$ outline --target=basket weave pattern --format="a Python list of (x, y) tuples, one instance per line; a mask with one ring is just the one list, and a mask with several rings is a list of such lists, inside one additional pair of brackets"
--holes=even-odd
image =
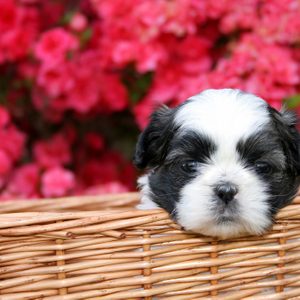
[(259, 237), (246, 237), (232, 240), (222, 241), (185, 232), (170, 220), (167, 214), (163, 210), (140, 211), (133, 208), (138, 200), (138, 193), (121, 194), (121, 195), (33, 201), (18, 201), (1, 203), (0, 210), (0, 300), (42, 299), (53, 300), (97, 299), (146, 299), (168, 299), (172, 300), (197, 299), (300, 299), (300, 196), (296, 197), (293, 204), (281, 210), (271, 232)]

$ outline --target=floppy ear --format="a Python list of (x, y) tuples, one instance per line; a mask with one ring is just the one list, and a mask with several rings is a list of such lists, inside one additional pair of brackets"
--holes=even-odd
[(273, 108), (269, 108), (273, 121), (278, 132), (285, 152), (288, 160), (288, 164), (292, 171), (296, 173), (295, 175), (300, 175), (300, 136), (298, 131), (296, 127), (297, 123), (297, 118), (296, 114), (290, 111), (283, 110), (279, 112)]
[(175, 131), (173, 122), (174, 114), (175, 109), (171, 109), (166, 106), (163, 106), (151, 115), (150, 122), (143, 132), (139, 136), (134, 157), (134, 163), (138, 168), (142, 169), (148, 167), (154, 167), (160, 164), (164, 159), (166, 155), (168, 149), (169, 143)]

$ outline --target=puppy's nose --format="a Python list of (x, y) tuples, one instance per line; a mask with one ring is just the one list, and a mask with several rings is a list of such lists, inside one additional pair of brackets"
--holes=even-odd
[(237, 187), (234, 184), (226, 182), (224, 183), (222, 183), (216, 186), (214, 190), (217, 196), (226, 204), (233, 200), (238, 191)]

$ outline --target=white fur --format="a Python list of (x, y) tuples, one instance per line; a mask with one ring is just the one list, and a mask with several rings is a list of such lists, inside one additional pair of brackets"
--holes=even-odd
[(138, 186), (141, 192), (141, 200), (140, 204), (137, 205), (137, 208), (140, 209), (145, 210), (158, 208), (158, 207), (155, 202), (152, 201), (151, 196), (151, 191), (149, 185), (148, 179), (148, 175), (144, 175), (138, 179)]
[[(178, 222), (187, 229), (208, 235), (219, 236), (224, 238), (241, 234), (249, 231), (256, 234), (263, 232), (270, 223), (267, 214), (268, 207), (265, 201), (267, 195), (264, 186), (253, 171), (248, 170), (239, 162), (236, 148), (238, 141), (242, 138), (246, 138), (262, 128), (269, 120), (265, 102), (261, 99), (252, 95), (242, 93), (238, 90), (225, 89), (221, 90), (208, 90), (198, 95), (191, 97), (191, 102), (181, 108), (175, 118), (175, 123), (179, 124), (182, 131), (189, 130), (198, 131), (210, 137), (216, 144), (218, 149), (207, 166), (201, 171), (201, 175), (183, 188), (177, 208)], [(212, 187), (221, 181), (228, 181), (237, 185), (239, 191), (236, 198), (240, 212), (237, 222), (224, 225), (217, 225), (212, 202), (213, 194)]]
[[(211, 164), (204, 166), (201, 174), (183, 188), (181, 193), (181, 197), (176, 209), (179, 223), (185, 228), (189, 230), (207, 235), (218, 236), (224, 238), (235, 236), (248, 232), (255, 234), (260, 234), (272, 223), (267, 216), (268, 210), (268, 206), (265, 201), (267, 197), (265, 185), (251, 171), (246, 169), (236, 161), (234, 159), (223, 161), (220, 156), (216, 155), (213, 159)], [(217, 221), (216, 203), (212, 201), (215, 197), (211, 187), (221, 181), (228, 181), (238, 186), (238, 193), (235, 197), (235, 201), (237, 202), (238, 214), (236, 222), (232, 223), (219, 225)], [(224, 211), (224, 216), (229, 216), (228, 212)]]
[[(266, 103), (261, 99), (253, 95), (243, 93), (238, 90), (225, 89), (221, 90), (208, 90), (190, 98), (190, 102), (180, 107), (175, 117), (175, 122), (180, 128), (181, 134), (190, 129), (206, 135), (217, 145), (217, 150), (210, 159), (208, 163), (202, 166), (198, 176), (184, 187), (181, 192), (181, 196), (176, 208), (178, 222), (187, 229), (207, 235), (218, 236), (224, 238), (231, 236), (237, 236), (247, 232), (258, 234), (262, 233), (272, 222), (267, 215), (268, 211), (266, 188), (253, 171), (245, 168), (240, 162), (236, 147), (241, 138), (246, 138), (261, 129), (269, 120)], [(220, 225), (217, 221), (213, 187), (221, 181), (228, 181), (238, 186), (238, 194), (234, 197), (237, 203), (238, 213), (235, 222)], [(156, 204), (152, 202), (150, 188), (148, 184), (148, 175), (144, 175), (138, 182), (142, 187), (142, 203), (139, 208), (144, 209), (157, 208)], [(229, 213), (225, 209), (224, 216)]]
[(218, 90), (210, 89), (190, 98), (190, 102), (180, 108), (175, 118), (175, 122), (183, 131), (186, 129), (195, 130), (207, 135), (215, 141), (218, 145), (225, 146), (229, 143), (231, 146), (235, 146), (241, 137), (246, 137), (258, 130), (270, 120), (266, 108), (266, 104), (262, 99), (250, 94), (244, 93), (238, 90), (228, 89), (224, 89)]

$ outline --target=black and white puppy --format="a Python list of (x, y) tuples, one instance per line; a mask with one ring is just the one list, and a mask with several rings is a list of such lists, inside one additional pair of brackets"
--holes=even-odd
[(289, 112), (278, 112), (257, 96), (234, 89), (210, 89), (190, 98), (181, 105), (173, 109), (164, 106), (153, 114), (149, 124), (139, 137), (134, 160), (137, 167), (148, 170), (147, 174), (139, 179), (142, 197), (139, 209), (163, 208), (185, 229), (204, 234), (224, 238), (238, 236), (245, 234), (261, 234), (270, 227), (277, 211), (291, 202), (297, 191), (299, 184), (300, 163), (299, 148), (299, 134), (295, 128), (296, 116)]

